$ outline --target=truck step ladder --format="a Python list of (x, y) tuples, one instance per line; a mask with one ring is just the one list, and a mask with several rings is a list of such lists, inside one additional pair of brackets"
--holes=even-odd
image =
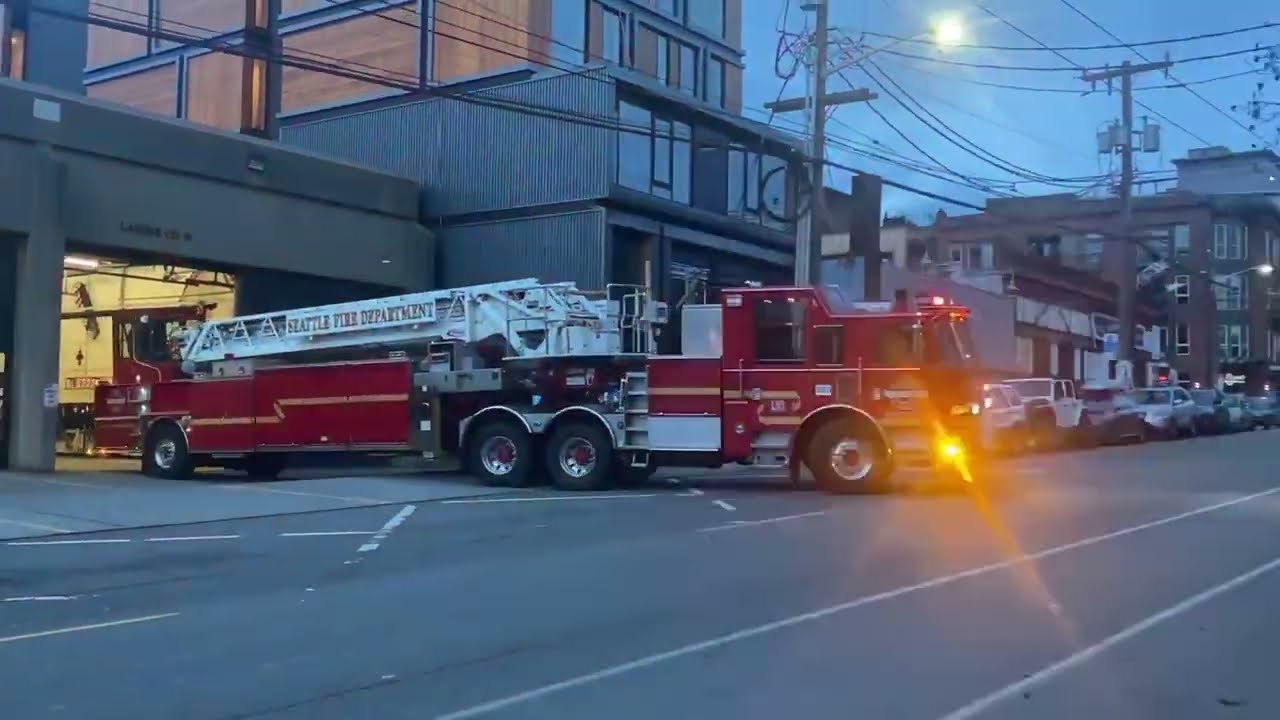
[(624, 420), (622, 446), (628, 448), (649, 449), (648, 424), (648, 397), (649, 391), (647, 370), (633, 370), (627, 372), (622, 390), (624, 394), (623, 400)]

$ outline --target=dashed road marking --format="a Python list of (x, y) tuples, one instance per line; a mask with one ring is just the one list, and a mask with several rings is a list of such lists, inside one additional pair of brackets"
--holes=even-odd
[(731, 512), (736, 511), (736, 507), (726, 501), (722, 500), (716, 500), (712, 503), (723, 509)]
[(341, 536), (375, 535), (378, 531), (318, 531), (314, 532), (287, 532), (279, 533), (278, 537), (318, 537)]
[(393, 504), (393, 501), (356, 496), (349, 496), (281, 489), (256, 485), (251, 485), (220, 483), (213, 486), (230, 490), (259, 492), (336, 501), (368, 506)]
[(49, 596), (30, 596), (12, 597), (0, 599), (0, 602), (27, 602), (50, 601), (59, 601), (74, 600), (78, 596), (71, 596), (51, 595)]
[(764, 519), (747, 521), (739, 520), (726, 524), (708, 527), (699, 529), (698, 532), (711, 532), (755, 526), (773, 524), (794, 520), (822, 516), (826, 514), (825, 511), (810, 512)]
[(375, 551), (386, 538), (415, 511), (416, 506), (412, 505), (406, 505), (381, 528), (373, 537), (370, 541), (362, 545), (358, 548), (358, 552), (362, 553)]
[(112, 539), (86, 539), (64, 540), (22, 541), (13, 541), (6, 543), (9, 546), (41, 546), (64, 545), (118, 544), (129, 543), (132, 539), (122, 538), (114, 538)]
[(488, 498), (444, 500), (441, 504), (451, 505), (474, 504), (526, 503), (539, 502), (576, 501), (650, 498), (657, 497), (657, 494), (597, 494), (593, 495), (575, 495), (523, 497)]
[(53, 526), (37, 523), (33, 523), (29, 521), (21, 521), (4, 518), (0, 518), (0, 524), (8, 524), (43, 531), (63, 534), (73, 532), (70, 530)]
[(99, 623), (67, 627), (29, 633), (5, 637), (0, 637), (0, 644), (38, 638), (65, 634), (147, 622), (179, 616), (179, 612), (172, 612)]
[(678, 493), (678, 495), (688, 497), (696, 497), (705, 495), (704, 491), (696, 488), (692, 488), (684, 492)]
[(230, 534), (227, 535), (189, 536), (150, 537), (143, 540), (146, 542), (175, 542), (198, 541), (207, 541), (237, 539), (241, 537), (239, 534)]

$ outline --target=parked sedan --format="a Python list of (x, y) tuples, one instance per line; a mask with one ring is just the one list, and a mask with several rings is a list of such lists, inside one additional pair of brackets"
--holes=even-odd
[(1198, 432), (1202, 434), (1219, 434), (1231, 431), (1233, 426), (1231, 413), (1225, 403), (1225, 397), (1221, 391), (1214, 389), (1191, 390), (1191, 396), (1197, 407), (1196, 423)]
[(1250, 428), (1261, 429), (1269, 429), (1280, 425), (1280, 411), (1269, 396), (1247, 397), (1243, 402), (1244, 413), (1247, 417)]
[(1253, 419), (1246, 411), (1242, 397), (1237, 394), (1223, 394), (1223, 405), (1228, 411), (1229, 415), (1228, 432), (1239, 432), (1253, 429), (1254, 425)]
[(1196, 434), (1197, 429), (1195, 420), (1198, 411), (1188, 392), (1183, 388), (1153, 387), (1133, 390), (1125, 394), (1126, 399), (1133, 404), (1134, 410), (1142, 416), (1151, 434), (1158, 437), (1169, 438)]
[(1147, 428), (1143, 417), (1120, 387), (1109, 386), (1086, 386), (1080, 389), (1080, 396), (1084, 403), (1084, 409), (1097, 444), (1114, 444), (1124, 442), (1144, 442), (1147, 436)]

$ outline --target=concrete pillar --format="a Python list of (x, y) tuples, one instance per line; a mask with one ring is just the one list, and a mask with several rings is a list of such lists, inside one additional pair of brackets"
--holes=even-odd
[[(62, 225), (61, 210), (66, 167), (46, 148), (36, 150), (32, 166), (33, 198), (30, 234), (19, 246), (16, 263), (14, 351), (10, 359), (10, 411), (9, 466), (14, 469), (34, 471), (53, 470), (57, 427), (57, 401), (62, 269), (66, 243)], [(53, 406), (49, 408), (44, 400), (50, 387), (53, 391)]]

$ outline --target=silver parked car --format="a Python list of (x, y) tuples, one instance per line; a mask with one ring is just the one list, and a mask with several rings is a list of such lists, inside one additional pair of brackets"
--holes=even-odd
[(1199, 410), (1187, 390), (1179, 387), (1153, 387), (1132, 390), (1125, 394), (1136, 412), (1142, 416), (1153, 436), (1168, 438), (1195, 435), (1198, 431), (1196, 420)]

